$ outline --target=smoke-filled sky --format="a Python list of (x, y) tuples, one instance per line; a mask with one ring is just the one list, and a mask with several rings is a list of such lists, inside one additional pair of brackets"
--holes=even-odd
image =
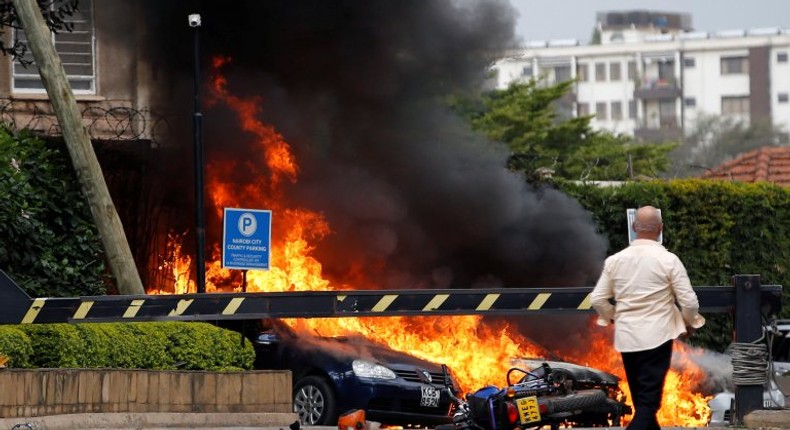
[[(478, 86), (493, 52), (514, 42), (516, 14), (508, 2), (499, 0), (393, 0), (357, 1), (302, 0), (298, 1), (212, 1), (151, 6), (150, 59), (153, 67), (190, 91), (192, 34), (186, 24), (188, 13), (201, 12), (200, 47), (204, 69), (212, 55), (228, 55), (234, 60), (225, 70), (231, 93), (261, 97), (262, 119), (276, 127), (292, 146), (301, 169), (298, 181), (286, 190), (293, 204), (323, 213), (333, 233), (318, 244), (315, 254), (329, 277), (340, 282), (360, 277), (374, 281), (378, 288), (502, 286), (518, 287), (590, 285), (599, 272), (607, 245), (596, 233), (589, 215), (574, 201), (551, 189), (532, 190), (521, 177), (505, 169), (508, 149), (477, 136), (441, 102), (448, 93)], [(250, 181), (261, 172), (242, 163), (258, 156), (227, 113), (218, 108), (205, 109), (206, 160), (239, 162), (238, 181)], [(191, 108), (188, 90), (183, 92), (184, 107)], [(208, 231), (209, 238), (219, 239), (219, 232)]]

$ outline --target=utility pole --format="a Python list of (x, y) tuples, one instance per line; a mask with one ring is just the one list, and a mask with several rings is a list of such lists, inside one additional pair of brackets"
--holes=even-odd
[(17, 14), (27, 35), (29, 46), (62, 131), (63, 137), (83, 192), (87, 199), (102, 240), (105, 253), (112, 272), (116, 279), (118, 289), (121, 294), (128, 295), (145, 293), (119, 217), (111, 198), (88, 135), (83, 125), (76, 101), (60, 59), (55, 49), (51, 33), (46, 25), (36, 0), (12, 0)]

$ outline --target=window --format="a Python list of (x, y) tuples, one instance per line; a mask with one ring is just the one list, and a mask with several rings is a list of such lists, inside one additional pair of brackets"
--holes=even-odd
[(783, 93), (778, 93), (778, 95), (777, 99), (778, 103), (788, 103), (788, 93), (786, 92), (781, 92)]
[(618, 101), (614, 101), (612, 102), (611, 103), (611, 119), (614, 120), (622, 120), (622, 102)]
[(749, 96), (723, 96), (721, 100), (721, 105), (722, 115), (737, 116), (749, 115), (750, 109)]
[(693, 97), (686, 97), (684, 101), (685, 102), (685, 106), (689, 108), (695, 108), (696, 106), (696, 99)]
[(609, 72), (611, 81), (620, 81), (621, 79), (621, 63), (619, 62), (613, 62), (611, 63), (610, 64), (610, 70)]
[(777, 53), (777, 62), (780, 63), (787, 63), (788, 61), (788, 53), (786, 52), (781, 52)]
[[(66, 17), (66, 22), (73, 24), (73, 32), (63, 31), (53, 35), (56, 51), (60, 57), (69, 82), (75, 93), (90, 94), (95, 93), (94, 42), (94, 34), (92, 8), (92, 0), (81, 0), (77, 11), (70, 17)], [(45, 91), (38, 68), (34, 63), (24, 66), (18, 61), (14, 61), (12, 70), (13, 90), (17, 92), (40, 93)], [(27, 37), (23, 30), (17, 28), (14, 35), (20, 42), (27, 43)], [(65, 0), (57, 0), (52, 3), (51, 7), (55, 9), (59, 8)], [(23, 60), (33, 62), (33, 58), (30, 50), (24, 55)]]
[(721, 75), (734, 74), (747, 74), (749, 71), (748, 57), (743, 56), (739, 57), (721, 57)]
[(600, 102), (596, 103), (596, 114), (595, 118), (600, 121), (607, 120), (608, 115), (607, 112), (607, 103), (603, 102)]
[(578, 103), (577, 108), (577, 116), (580, 117), (588, 116), (590, 114), (589, 109), (589, 104), (587, 103)]
[(637, 117), (637, 104), (636, 100), (630, 100), (629, 103), (629, 118), (632, 119), (636, 119)]
[(577, 79), (582, 82), (585, 82), (589, 80), (588, 65), (586, 64), (579, 64), (578, 63), (576, 73), (577, 71)]
[(683, 59), (684, 63), (684, 67), (687, 68), (694, 68), (695, 66), (695, 58), (691, 57), (687, 57)]
[(628, 69), (627, 74), (628, 80), (632, 80), (631, 81), (635, 80), (637, 76), (637, 72), (636, 63), (635, 61), (629, 61), (628, 64)]
[(524, 66), (522, 69), (522, 76), (527, 77), (532, 77), (533, 75), (533, 69), (531, 65), (529, 66)]
[(598, 81), (605, 81), (606, 79), (606, 63), (596, 63), (595, 66), (595, 80)]
[(572, 79), (571, 74), (571, 68), (568, 64), (567, 66), (558, 66), (554, 68), (555, 82), (563, 82), (568, 81)]

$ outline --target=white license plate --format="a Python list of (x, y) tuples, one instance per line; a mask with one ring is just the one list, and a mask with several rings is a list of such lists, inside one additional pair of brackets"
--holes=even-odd
[(440, 390), (432, 386), (421, 386), (421, 395), (420, 406), (427, 407), (439, 407)]

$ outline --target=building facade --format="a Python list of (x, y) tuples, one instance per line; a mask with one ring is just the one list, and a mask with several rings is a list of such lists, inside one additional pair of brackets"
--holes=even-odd
[(790, 61), (790, 30), (774, 28), (728, 31), (710, 33), (690, 31), (690, 18), (684, 15), (642, 12), (642, 21), (631, 19), (623, 13), (599, 15), (599, 44), (580, 46), (576, 40), (529, 42), (524, 49), (510, 53), (495, 64), (497, 88), (504, 88), (511, 83), (538, 79), (546, 85), (574, 79), (573, 114), (577, 116), (593, 115), (593, 127), (652, 141), (677, 139), (694, 129), (696, 118), (705, 115), (722, 116), (744, 121), (764, 120), (790, 131)]
[[(78, 8), (73, 14), (64, 18), (71, 28), (53, 34), (53, 40), (82, 114), (84, 123), (93, 141), (124, 140), (157, 143), (156, 132), (167, 127), (165, 118), (151, 109), (154, 89), (163, 85), (156, 82), (151, 66), (139, 56), (139, 48), (135, 40), (144, 36), (144, 26), (141, 21), (140, 6), (131, 1), (80, 0)], [(29, 49), (23, 57), (16, 59), (6, 56), (0, 57), (0, 120), (14, 128), (26, 128), (45, 135), (60, 135), (60, 129)], [(26, 42), (24, 30), (8, 29), (2, 36), (7, 46), (13, 45), (15, 41)], [(49, 6), (56, 10), (64, 1), (56, 0)]]

